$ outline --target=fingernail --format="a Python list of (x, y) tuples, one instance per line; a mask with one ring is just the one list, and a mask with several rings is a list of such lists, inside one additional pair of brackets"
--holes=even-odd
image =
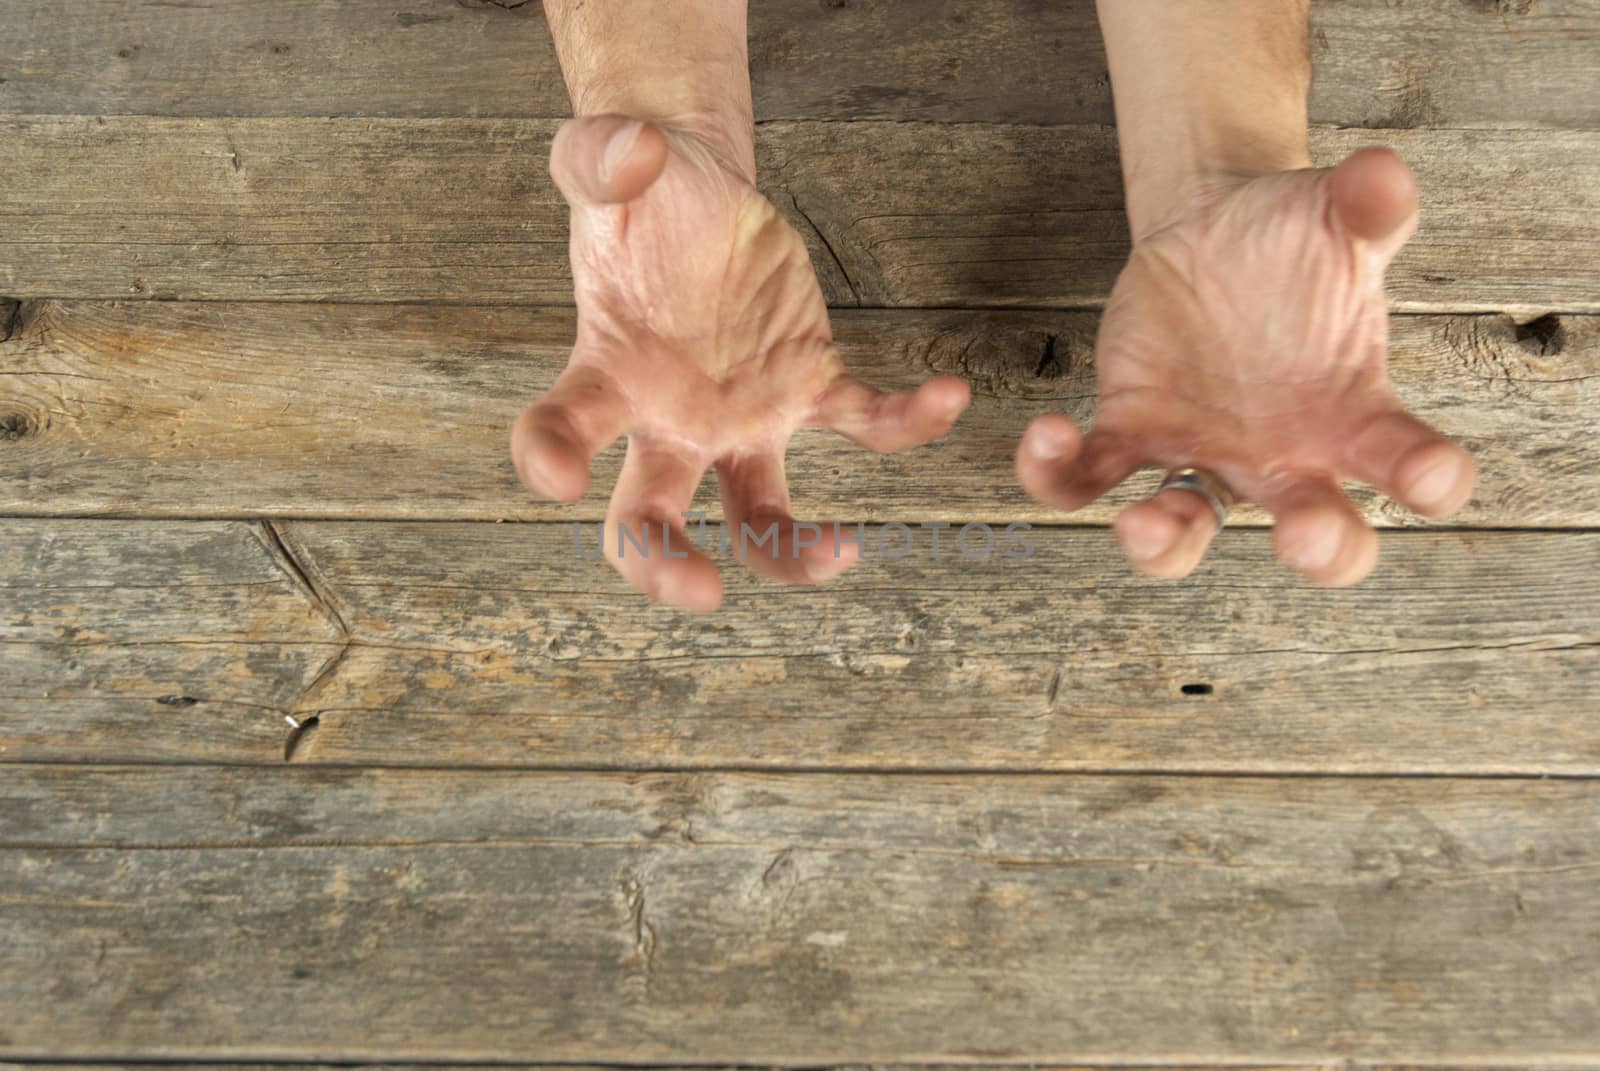
[(599, 165), (599, 177), (602, 182), (610, 182), (613, 176), (623, 163), (637, 141), (644, 124), (640, 120), (631, 120), (618, 129), (608, 141)]
[(962, 389), (967, 386), (963, 383), (958, 386), (942, 388), (939, 393), (942, 399), (939, 404), (943, 411), (954, 414), (961, 412), (970, 402), (970, 388)]
[(1123, 541), (1124, 550), (1131, 558), (1142, 561), (1153, 559), (1166, 551), (1171, 543), (1163, 533), (1146, 531), (1135, 531), (1124, 536)]
[(683, 593), (677, 570), (666, 569), (656, 575), (649, 596), (658, 603), (670, 605), (681, 605)]
[(1027, 442), (1029, 451), (1039, 460), (1052, 461), (1066, 455), (1071, 436), (1045, 426), (1036, 429), (1029, 433)]
[(1453, 491), (1460, 475), (1458, 462), (1453, 458), (1443, 458), (1426, 468), (1413, 482), (1410, 489), (1411, 496), (1417, 504), (1430, 507), (1442, 504)]
[(1289, 556), (1296, 567), (1304, 571), (1316, 571), (1324, 568), (1332, 562), (1339, 551), (1341, 544), (1340, 534), (1336, 528), (1324, 527), (1314, 532), (1312, 536), (1296, 547), (1292, 549)]
[(808, 556), (802, 560), (803, 572), (811, 584), (821, 584), (831, 580), (841, 573), (853, 563), (853, 559), (847, 561), (843, 554), (839, 553), (840, 548), (834, 546), (827, 557)]

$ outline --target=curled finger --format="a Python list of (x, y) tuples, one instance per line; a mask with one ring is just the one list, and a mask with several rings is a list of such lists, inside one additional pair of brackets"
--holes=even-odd
[(511, 450), (514, 466), (523, 484), (535, 495), (564, 502), (576, 501), (587, 490), (593, 458), (623, 434), (631, 413), (626, 400), (608, 376), (588, 366), (568, 365), (545, 396), (527, 408), (511, 426)]
[(1274, 516), (1274, 546), (1279, 559), (1318, 586), (1341, 587), (1357, 583), (1371, 571), (1378, 558), (1378, 536), (1341, 489), (1329, 476), (1306, 474), (1262, 496), (1261, 502)]
[(654, 125), (616, 114), (570, 118), (558, 130), (550, 150), (550, 174), (558, 189), (573, 208), (625, 203), (642, 195), (662, 173), (669, 155), (665, 135)]
[(1132, 504), (1121, 511), (1113, 525), (1115, 535), (1131, 565), (1139, 572), (1165, 579), (1178, 579), (1188, 575), (1200, 562), (1220, 526), (1217, 513), (1207, 499), (1196, 493), (1179, 488), (1168, 488), (1143, 501)]
[(1142, 464), (1139, 456), (1121, 439), (1097, 427), (1084, 436), (1071, 419), (1062, 414), (1052, 413), (1038, 417), (1030, 424), (1020, 442), (1015, 462), (1015, 474), (1023, 488), (1039, 502), (1065, 512), (1077, 510), (1103, 495), (1131, 475)]
[(613, 494), (603, 531), (605, 555), (635, 588), (654, 600), (698, 611), (711, 611), (721, 604), (723, 589), (716, 565), (690, 540), (684, 529), (684, 514), (688, 511), (706, 466), (651, 442), (632, 438)]
[(782, 453), (774, 448), (725, 458), (717, 463), (729, 548), (756, 573), (784, 583), (811, 584), (824, 582), (843, 572), (859, 557), (859, 544), (838, 540), (835, 526), (797, 522), (792, 517)]
[(1476, 475), (1476, 466), (1469, 452), (1404, 410), (1394, 410), (1375, 417), (1349, 445), (1347, 452), (1349, 474), (1371, 485), (1420, 515), (1438, 519), (1458, 512), (1470, 499)]
[(946, 375), (932, 377), (912, 391), (890, 393), (879, 390), (849, 375), (840, 375), (818, 399), (811, 423), (835, 431), (864, 448), (883, 453), (903, 450), (938, 439), (948, 432), (970, 401), (970, 387), (959, 377)]

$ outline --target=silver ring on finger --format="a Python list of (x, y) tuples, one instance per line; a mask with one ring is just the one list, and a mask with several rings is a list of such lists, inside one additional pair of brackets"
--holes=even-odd
[(1198, 496), (1207, 502), (1215, 513), (1219, 530), (1225, 525), (1229, 510), (1238, 500), (1222, 480), (1206, 470), (1194, 466), (1170, 470), (1161, 482), (1157, 495), (1169, 489), (1185, 490)]

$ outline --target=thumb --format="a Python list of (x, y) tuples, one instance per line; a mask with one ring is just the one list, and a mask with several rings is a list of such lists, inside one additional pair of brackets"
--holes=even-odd
[(1386, 261), (1392, 258), (1416, 231), (1419, 218), (1419, 204), (1416, 180), (1410, 169), (1400, 157), (1389, 149), (1373, 147), (1357, 150), (1328, 173), (1328, 190), (1332, 211), (1349, 233), (1374, 245)]
[(666, 165), (668, 147), (664, 134), (651, 124), (623, 116), (608, 115), (573, 119), (562, 124), (551, 145), (550, 174), (569, 205), (618, 204), (637, 199), (657, 180)]

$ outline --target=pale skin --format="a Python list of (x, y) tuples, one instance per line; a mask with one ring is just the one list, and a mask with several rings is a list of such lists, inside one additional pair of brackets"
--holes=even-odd
[[(818, 583), (839, 574), (858, 558), (857, 544), (829, 539), (801, 548), (815, 534), (795, 529), (786, 483), (783, 451), (800, 426), (827, 427), (872, 450), (891, 451), (921, 445), (945, 434), (970, 401), (969, 387), (956, 376), (933, 377), (913, 392), (886, 395), (847, 375), (832, 339), (827, 310), (804, 242), (756, 188), (744, 0), (656, 0), (648, 5), (614, 0), (546, 0), (545, 7), (577, 117), (562, 127), (551, 150), (551, 175), (571, 206), (571, 250), (579, 335), (566, 372), (514, 423), (511, 450), (520, 478), (536, 495), (571, 502), (586, 492), (592, 458), (623, 434), (629, 445), (607, 514), (605, 553), (635, 588), (659, 601), (701, 611), (716, 609), (724, 593), (718, 569), (685, 536), (682, 518), (706, 469), (716, 467), (726, 521), (735, 533), (778, 526), (777, 547), (730, 542), (752, 569), (781, 582)], [(619, 533), (623, 529), (650, 542), (648, 555)]]
[[(1110, 62), (1134, 250), (1107, 303), (1096, 346), (1101, 405), (1087, 436), (1058, 413), (1039, 418), (1026, 430), (1015, 461), (1018, 479), (1036, 499), (1072, 511), (1101, 496), (1141, 466), (1201, 467), (1219, 476), (1240, 499), (1259, 502), (1275, 516), (1274, 547), (1284, 562), (1318, 585), (1351, 585), (1369, 574), (1377, 559), (1377, 536), (1340, 487), (1347, 478), (1369, 483), (1419, 514), (1437, 518), (1457, 512), (1470, 497), (1475, 471), (1470, 454), (1407, 413), (1389, 383), (1383, 270), (1419, 224), (1417, 189), (1406, 164), (1385, 149), (1361, 150), (1332, 169), (1311, 170), (1307, 140), (1307, 0), (1100, 0), (1098, 7)], [(1132, 567), (1153, 576), (1179, 579), (1198, 566), (1217, 527), (1210, 505), (1192, 492), (1174, 489), (1123, 509), (1113, 527)]]
[[(1404, 164), (1383, 149), (1359, 152), (1334, 170), (1310, 170), (1306, 142), (1305, 0), (1101, 0), (1100, 13), (1110, 55), (1134, 249), (1105, 310), (1097, 351), (1102, 404), (1087, 436), (1059, 413), (1038, 418), (1025, 433), (1015, 462), (1018, 479), (1039, 500), (1066, 511), (1082, 508), (1144, 465), (1204, 467), (1274, 514), (1278, 555), (1316, 584), (1354, 584), (1376, 562), (1377, 537), (1340, 489), (1341, 478), (1363, 479), (1425, 516), (1448, 516), (1470, 497), (1474, 466), (1465, 451), (1408, 415), (1388, 384), (1383, 268), (1417, 226), (1416, 188)], [(636, 588), (658, 600), (702, 611), (718, 606), (723, 590), (716, 567), (684, 538), (681, 519), (705, 470), (715, 467), (729, 524), (780, 525), (780, 554), (749, 554), (747, 565), (781, 582), (821, 583), (852, 564), (856, 547), (826, 540), (795, 555), (783, 449), (800, 426), (826, 426), (873, 450), (903, 450), (943, 436), (970, 400), (962, 380), (935, 376), (913, 392), (885, 395), (847, 376), (831, 338), (825, 305), (802, 240), (756, 190), (743, 0), (546, 0), (545, 7), (576, 113), (552, 145), (551, 173), (572, 207), (572, 262), (580, 326), (568, 370), (512, 427), (512, 455), (522, 482), (538, 496), (572, 502), (587, 490), (591, 459), (623, 434), (629, 443), (606, 521), (660, 538), (667, 525), (675, 558), (606, 541), (607, 555)], [(1156, 577), (1183, 577), (1201, 561), (1216, 525), (1208, 503), (1188, 491), (1171, 490), (1122, 511), (1113, 531), (1134, 568)]]

